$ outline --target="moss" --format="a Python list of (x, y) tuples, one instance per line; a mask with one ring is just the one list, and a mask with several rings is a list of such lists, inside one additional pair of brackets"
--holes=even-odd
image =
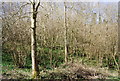
[(39, 73), (38, 72), (34, 70), (32, 73), (32, 79), (37, 79), (39, 77)]

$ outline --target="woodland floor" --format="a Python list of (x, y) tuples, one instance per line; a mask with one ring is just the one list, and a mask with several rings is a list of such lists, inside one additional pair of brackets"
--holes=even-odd
[[(103, 79), (111, 79), (113, 81), (120, 81), (120, 77), (117, 77), (117, 71), (113, 70), (109, 70), (104, 68), (99, 68), (96, 66), (92, 64), (88, 65), (89, 64), (81, 64), (80, 62), (76, 61), (72, 62), (74, 63), (70, 62), (66, 63), (68, 64), (63, 64), (59, 65), (59, 67), (54, 68), (50, 69), (39, 67), (40, 69), (40, 74), (38, 79), (70, 79), (68, 80), (77, 79), (87, 79), (92, 80), (90, 79), (97, 80), (101, 80), (103, 81)], [(28, 65), (32, 63), (30, 63), (26, 64), (29, 66), (22, 68), (18, 68), (14, 66), (9, 56), (7, 55), (1, 59), (3, 60), (2, 63), (2, 79), (31, 79), (31, 65)]]
[[(59, 67), (51, 70), (41, 70), (40, 73), (40, 79), (67, 79), (71, 80), (74, 79), (93, 79), (97, 80), (102, 79), (100, 80), (107, 79), (112, 79), (112, 81), (114, 80), (116, 81), (120, 81), (120, 77), (119, 79), (116, 75), (116, 73), (110, 73), (107, 71), (101, 69), (101, 71), (99, 68), (99, 70), (95, 68), (91, 67), (93, 68), (88, 68), (88, 66), (79, 64), (77, 63), (69, 63), (67, 64), (63, 64)], [(2, 79), (31, 79), (31, 68), (14, 68), (14, 66), (10, 65), (6, 66), (3, 66)]]

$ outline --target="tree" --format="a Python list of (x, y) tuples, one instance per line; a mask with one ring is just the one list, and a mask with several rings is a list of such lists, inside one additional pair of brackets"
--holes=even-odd
[[(118, 61), (119, 68), (118, 73), (118, 77), (120, 77), (120, 35), (119, 37), (120, 33), (119, 31), (120, 31), (119, 25), (120, 27), (120, 22), (119, 24), (120, 20), (120, 14), (118, 14), (118, 58), (119, 56)], [(120, 13), (120, 7), (118, 10), (118, 13)], [(120, 6), (120, 3), (117, 5)]]
[[(5, 52), (9, 54), (10, 54), (11, 57), (14, 65), (19, 68), (21, 68), (25, 67), (27, 59), (26, 61), (26, 59), (28, 54), (30, 42), (28, 45), (29, 39), (30, 38), (28, 34), (29, 34), (29, 30), (28, 32), (29, 26), (27, 25), (28, 23), (26, 21), (27, 17), (26, 19), (22, 18), (24, 15), (24, 17), (28, 15), (29, 14), (25, 15), (25, 13), (28, 11), (22, 11), (27, 7), (25, 6), (29, 4), (27, 3), (22, 3), (18, 5), (17, 3), (11, 3), (13, 2), (8, 3), (4, 3), (3, 1), (2, 6), (3, 14), (1, 14), (2, 22), (2, 36), (3, 40), (2, 38), (3, 43), (2, 41), (3, 52)], [(25, 40), (26, 39), (28, 40)]]
[(32, 64), (32, 74), (33, 78), (37, 78), (37, 77), (39, 74), (39, 69), (37, 61), (37, 53), (36, 55), (37, 51), (36, 38), (36, 24), (37, 20), (36, 22), (37, 16), (38, 7), (40, 6), (40, 0), (37, 4), (37, 2), (34, 1), (36, 0), (32, 0), (31, 5), (31, 13), (32, 11), (31, 20), (31, 50)]
[(66, 15), (66, 2), (64, 2), (64, 26), (65, 30), (64, 31), (64, 35), (65, 47), (65, 61), (67, 64), (68, 58), (67, 60), (68, 56), (67, 58), (68, 54), (68, 48), (67, 35), (67, 28)]

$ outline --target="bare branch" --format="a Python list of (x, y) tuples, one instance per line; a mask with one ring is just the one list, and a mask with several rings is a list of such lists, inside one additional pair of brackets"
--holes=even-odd
[(40, 5), (40, 0), (39, 3), (38, 3), (35, 11), (37, 12), (38, 9)]
[(23, 5), (22, 5), (18, 11), (14, 14), (13, 15), (12, 17), (18, 14), (22, 8), (31, 3), (27, 3)]
[(29, 0), (32, 5), (34, 3), (30, 0)]

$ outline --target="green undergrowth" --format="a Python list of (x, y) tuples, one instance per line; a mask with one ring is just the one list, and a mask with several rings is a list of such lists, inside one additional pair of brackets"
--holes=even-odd
[(114, 81), (120, 81), (120, 77), (115, 77), (111, 76), (107, 78), (111, 80)]
[[(77, 76), (71, 73), (75, 73), (73, 72), (69, 73), (68, 69), (72, 67), (72, 65), (64, 65), (64, 55), (62, 55), (60, 54), (64, 51), (60, 50), (54, 50), (50, 51), (53, 53), (54, 52), (53, 58), (52, 61), (52, 67), (50, 64), (50, 58), (48, 56), (49, 53), (48, 53), (51, 49), (50, 49), (47, 48), (43, 50), (46, 51), (46, 54), (42, 55), (40, 55), (41, 57), (41, 62), (39, 62), (40, 76), (41, 79), (59, 79), (63, 78), (64, 79), (68, 78), (73, 77), (73, 78)], [(17, 78), (17, 79), (21, 78), (30, 79), (31, 77), (31, 58), (27, 57), (26, 67), (22, 68), (18, 68), (15, 66), (14, 65), (10, 54), (4, 53), (2, 56), (2, 74), (4, 77), (5, 78), (14, 78), (12, 79)], [(79, 65), (79, 64), (84, 65), (88, 66), (86, 67), (91, 67), (92, 69), (96, 69), (98, 70), (97, 64), (98, 65), (96, 60), (90, 60), (86, 58), (76, 57), (78, 56), (70, 57), (70, 56), (68, 57), (73, 59), (73, 61), (70, 59), (69, 58), (69, 62), (73, 64), (75, 63)], [(116, 74), (116, 69), (112, 68), (114, 69), (109, 69), (107, 68), (107, 71), (106, 68), (106, 67), (103, 66), (101, 70), (101, 67), (99, 71), (102, 71), (100, 72), (105, 73), (105, 70), (106, 72), (106, 74), (110, 74), (112, 75), (107, 78), (110, 79), (120, 80), (120, 77), (118, 77), (116, 76), (117, 72)], [(97, 68), (92, 68), (92, 67), (96, 67)], [(114, 76), (111, 74), (114, 73)], [(80, 75), (77, 77), (81, 77)], [(57, 55), (58, 54), (60, 55)]]

